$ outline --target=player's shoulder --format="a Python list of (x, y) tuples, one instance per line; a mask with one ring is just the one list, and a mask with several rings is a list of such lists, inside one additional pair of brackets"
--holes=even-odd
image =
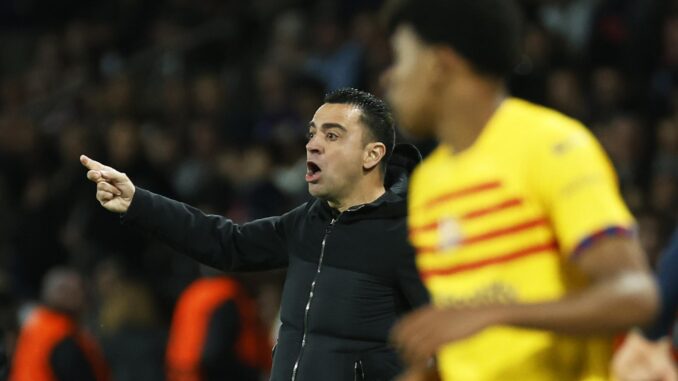
[(447, 166), (451, 153), (444, 145), (441, 144), (428, 155), (424, 159), (414, 170), (410, 176), (409, 185), (408, 202), (409, 206), (418, 205), (434, 190), (432, 183), (437, 183), (440, 179), (442, 174), (448, 173)]
[(440, 144), (415, 168), (411, 176), (410, 182), (415, 182), (418, 178), (425, 177), (428, 173), (432, 172), (436, 172), (440, 169), (440, 165), (444, 165), (446, 159), (450, 157), (451, 152), (444, 144)]
[(538, 150), (542, 149), (555, 150), (571, 145), (583, 146), (597, 145), (596, 140), (588, 129), (580, 122), (555, 110), (516, 98), (510, 98), (506, 106), (507, 110), (502, 114), (513, 131), (510, 135), (521, 140), (523, 146), (531, 150)]
[(521, 125), (528, 129), (529, 134), (539, 138), (559, 138), (572, 135), (588, 135), (588, 130), (582, 123), (553, 109), (539, 105), (517, 98), (512, 98), (507, 101), (508, 112), (506, 112), (507, 117), (515, 119)]

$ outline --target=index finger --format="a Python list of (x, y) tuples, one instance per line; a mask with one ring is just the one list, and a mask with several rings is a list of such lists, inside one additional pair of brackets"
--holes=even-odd
[(80, 157), (80, 161), (82, 165), (91, 170), (103, 170), (107, 167), (102, 164), (90, 158), (85, 155), (81, 155)]

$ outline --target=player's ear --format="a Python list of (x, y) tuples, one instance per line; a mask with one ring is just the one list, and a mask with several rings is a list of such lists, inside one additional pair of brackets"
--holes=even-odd
[(456, 72), (459, 62), (456, 53), (450, 48), (443, 46), (432, 46), (429, 51), (426, 68), (422, 76), (428, 79), (430, 93), (434, 95), (438, 95), (445, 92), (449, 85), (449, 82), (456, 78)]
[(386, 152), (386, 148), (384, 144), (380, 142), (371, 142), (366, 145), (363, 156), (363, 169), (370, 170), (379, 164), (379, 163), (384, 156)]
[(468, 69), (468, 62), (453, 49), (447, 46), (439, 46), (434, 48), (435, 49), (436, 63), (436, 68), (433, 70), (439, 70), (439, 77), (444, 78), (454, 77), (454, 74), (464, 70)]

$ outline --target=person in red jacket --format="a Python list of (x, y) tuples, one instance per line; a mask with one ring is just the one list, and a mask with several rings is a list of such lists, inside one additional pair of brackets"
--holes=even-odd
[(33, 310), (21, 329), (9, 377), (9, 381), (109, 381), (109, 371), (99, 347), (79, 326), (78, 318), (84, 307), (84, 292), (83, 281), (79, 274), (73, 270), (65, 268), (56, 268), (47, 273), (43, 282), (42, 297), (43, 304)]
[(175, 307), (166, 355), (167, 381), (211, 381), (232, 379), (244, 381), (259, 380), (271, 369), (271, 345), (267, 332), (258, 319), (255, 303), (247, 294), (240, 283), (232, 278), (224, 276), (213, 276), (199, 279), (192, 283), (181, 295)]

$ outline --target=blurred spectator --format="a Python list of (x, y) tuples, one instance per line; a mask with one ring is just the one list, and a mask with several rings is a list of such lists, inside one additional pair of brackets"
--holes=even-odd
[(181, 294), (174, 312), (166, 356), (168, 381), (213, 381), (229, 379), (258, 381), (270, 370), (272, 357), (270, 353), (271, 344), (268, 333), (257, 316), (255, 304), (243, 287), (236, 279), (216, 274), (216, 270), (206, 270), (211, 276), (196, 280)]
[(354, 41), (347, 38), (345, 29), (340, 24), (336, 12), (320, 8), (315, 16), (311, 28), (313, 37), (312, 44), (312, 52), (305, 64), (308, 71), (323, 79), (329, 91), (335, 90), (344, 87), (356, 87), (360, 78), (360, 67), (363, 57), (362, 47)]
[(651, 264), (656, 264), (659, 258), (661, 253), (665, 248), (665, 244), (670, 237), (672, 225), (672, 218), (670, 214), (658, 209), (647, 209), (637, 211), (635, 214), (639, 232), (640, 243), (647, 254)]
[(188, 200), (193, 200), (197, 199), (199, 194), (206, 192), (208, 188), (214, 185), (214, 158), (219, 150), (219, 139), (216, 129), (212, 124), (205, 120), (196, 120), (188, 126), (188, 144), (186, 157), (179, 163), (173, 178), (173, 185), (176, 190), (178, 195)]
[(672, 217), (678, 220), (678, 118), (674, 118), (661, 121), (658, 127), (656, 137), (656, 142), (657, 152), (655, 156), (652, 170), (653, 178), (651, 185), (651, 204), (657, 210), (661, 210), (670, 213), (674, 211)]
[(166, 338), (163, 330), (159, 328), (160, 321), (154, 299), (149, 288), (140, 282), (126, 277), (120, 264), (114, 261), (107, 261), (100, 264), (96, 273), (96, 281), (99, 304), (98, 323), (102, 346), (107, 360), (111, 367), (113, 379), (117, 381), (163, 381), (163, 355)]
[(642, 127), (639, 120), (634, 115), (617, 114), (611, 120), (599, 127), (596, 131), (601, 143), (607, 152), (615, 168), (623, 193), (627, 188), (631, 188), (637, 183), (638, 177), (638, 166), (640, 163), (642, 144), (641, 136), (642, 132)]
[(586, 46), (590, 35), (592, 21), (595, 9), (600, 2), (599, 0), (559, 0), (547, 2), (542, 8), (540, 14), (542, 22), (545, 26), (558, 35), (562, 36), (567, 42), (567, 44), (574, 52), (581, 53)]
[(552, 70), (547, 79), (546, 98), (549, 105), (555, 109), (567, 115), (580, 120), (586, 119), (587, 115), (585, 105), (585, 101), (581, 87), (580, 80), (575, 71), (568, 68)]
[(651, 205), (655, 210), (662, 211), (672, 214), (675, 219), (678, 208), (678, 177), (673, 173), (666, 171), (662, 171), (655, 174), (652, 180), (650, 191)]
[(628, 108), (628, 92), (627, 85), (620, 70), (616, 68), (607, 66), (601, 66), (592, 71), (591, 85), (592, 91), (591, 98), (591, 113), (590, 118), (594, 121), (599, 121), (609, 119), (622, 112)]
[(85, 292), (82, 278), (73, 270), (65, 268), (53, 268), (45, 277), (42, 292), (42, 305), (34, 309), (22, 327), (14, 356), (10, 377), (10, 381), (109, 381), (109, 370), (95, 342), (81, 329), (79, 320), (85, 306)]
[(543, 102), (546, 95), (546, 88), (547, 78), (551, 69), (550, 65), (553, 58), (552, 50), (555, 49), (552, 45), (547, 32), (542, 26), (529, 23), (525, 26), (525, 33), (522, 44), (522, 48), (523, 54), (520, 61), (515, 69), (513, 78), (510, 79), (511, 91), (515, 95), (534, 102)]
[(671, 11), (661, 9), (672, 1), (652, 0), (641, 1), (627, 0), (596, 0), (597, 5), (593, 19), (588, 43), (591, 62), (595, 65), (617, 65), (629, 73), (633, 72), (632, 80), (646, 81), (652, 66), (657, 64), (657, 55), (660, 49), (659, 27), (662, 23), (661, 17)]

